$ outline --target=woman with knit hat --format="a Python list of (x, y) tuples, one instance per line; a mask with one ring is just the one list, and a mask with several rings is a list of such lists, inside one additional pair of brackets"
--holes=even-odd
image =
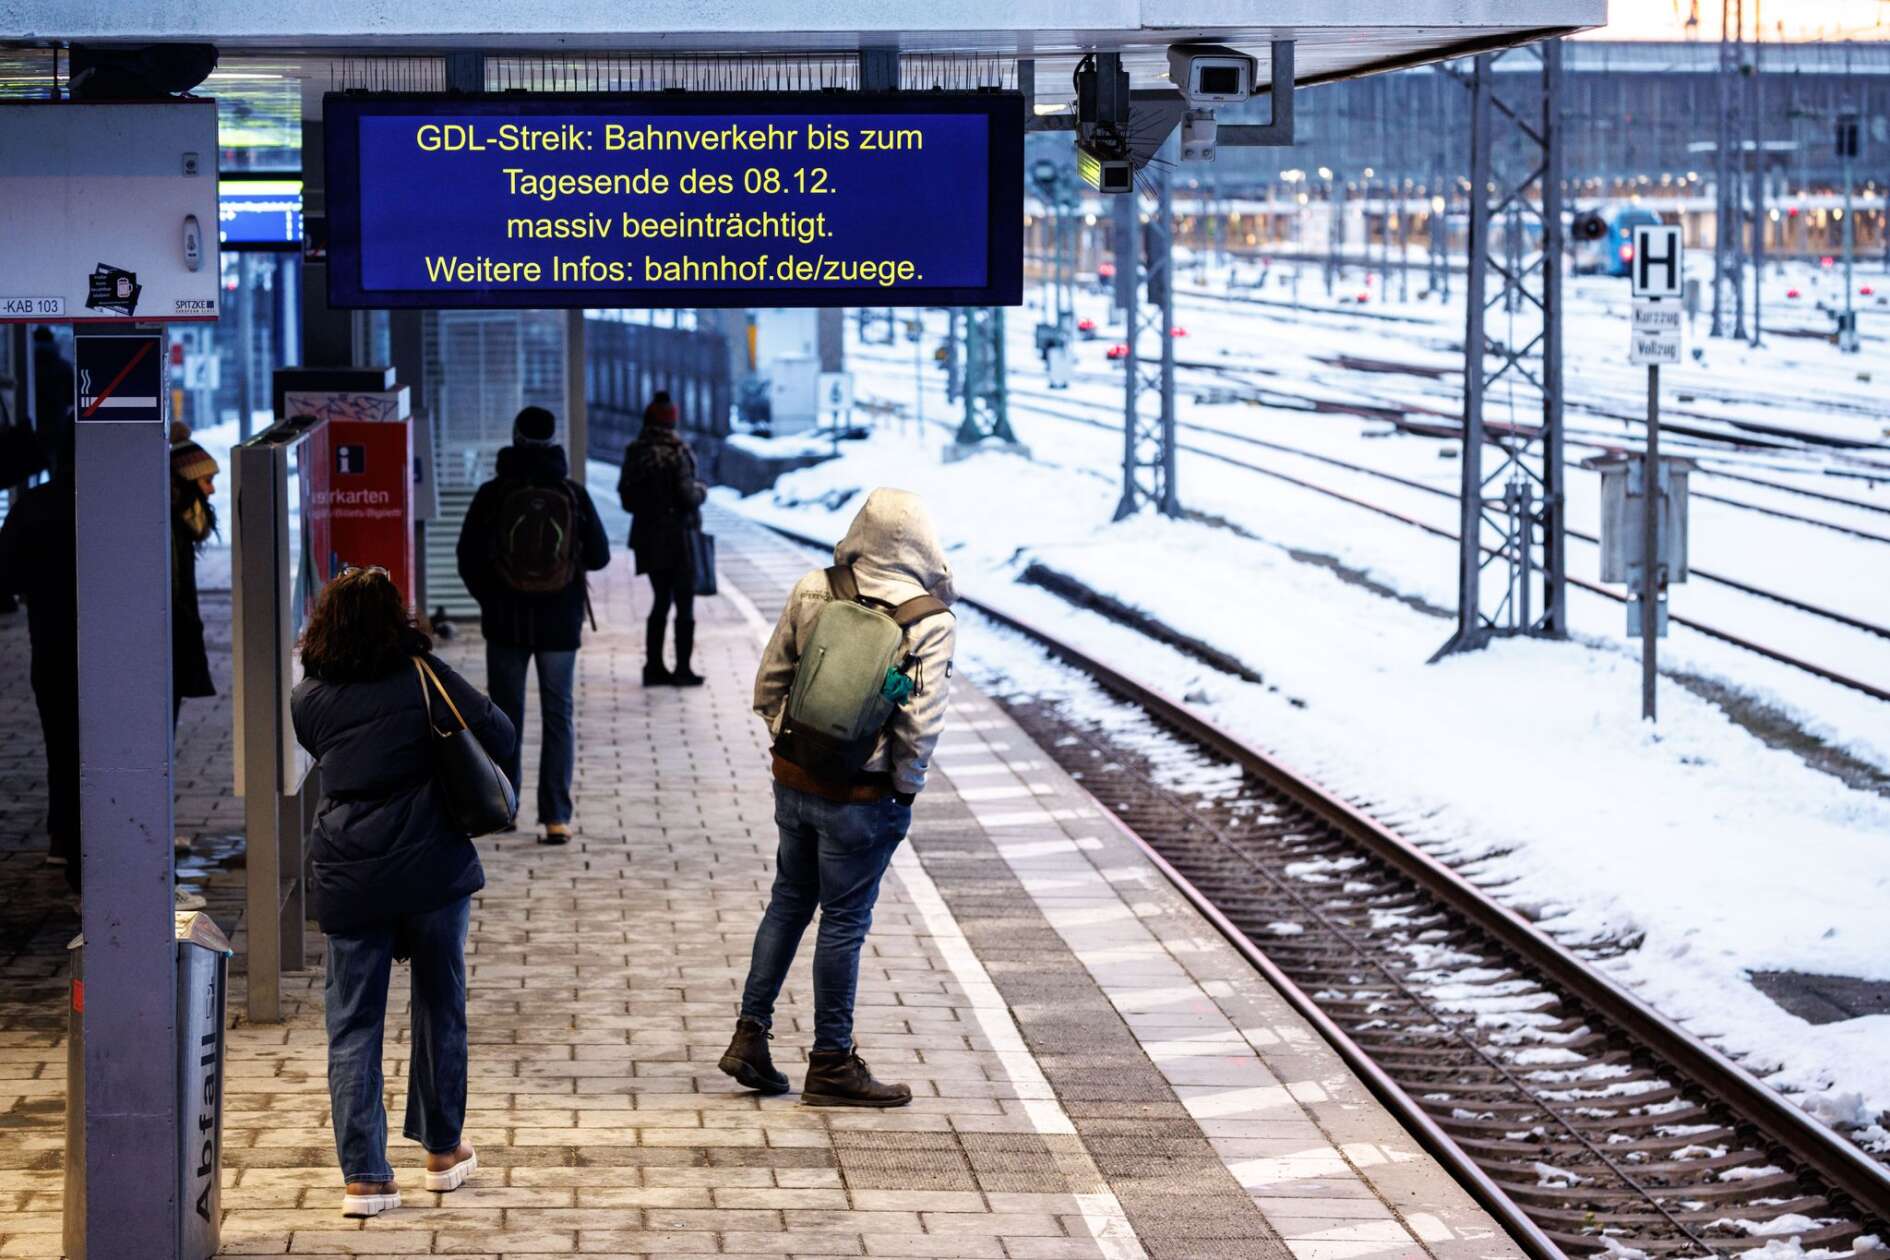
[(173, 702), (174, 726), (184, 698), (216, 695), (208, 664), (203, 624), (199, 610), (196, 571), (196, 558), (217, 528), (217, 516), (210, 502), (219, 465), (204, 448), (189, 438), (189, 429), (181, 424), (173, 425), (171, 453), (172, 611), (173, 651)]
[[(629, 540), (636, 557), (636, 571), (650, 577), (654, 598), (646, 626), (646, 663), (643, 673), (644, 685), (699, 686), (704, 680), (691, 669), (694, 634), (693, 604), (696, 579), (690, 535), (701, 528), (700, 506), (706, 497), (706, 486), (699, 480), (692, 448), (677, 434), (678, 410), (666, 391), (657, 391), (645, 410), (642, 432), (626, 449), (619, 481), (621, 505), (634, 516)], [(675, 609), (677, 666), (672, 672), (664, 663), (665, 631), (672, 603)]]

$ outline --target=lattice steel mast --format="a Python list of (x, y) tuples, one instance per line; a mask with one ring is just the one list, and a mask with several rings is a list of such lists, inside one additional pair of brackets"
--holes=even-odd
[[(1481, 647), (1495, 636), (1567, 636), (1565, 571), (1562, 357), (1563, 192), (1560, 123), (1561, 42), (1550, 41), (1476, 57), (1470, 72), (1453, 71), (1472, 93), (1472, 120), (1462, 454), (1458, 627), (1436, 656)], [(1508, 413), (1500, 423), (1486, 423), (1486, 410), (1495, 401)], [(1485, 468), (1486, 449), (1499, 453), (1493, 468)], [(1496, 223), (1505, 225), (1501, 240), (1492, 231)]]

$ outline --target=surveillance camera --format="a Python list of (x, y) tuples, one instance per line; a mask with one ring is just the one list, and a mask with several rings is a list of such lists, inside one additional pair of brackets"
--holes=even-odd
[(1221, 45), (1179, 44), (1171, 46), (1167, 52), (1171, 80), (1191, 107), (1239, 103), (1247, 100), (1253, 95), (1258, 59)]

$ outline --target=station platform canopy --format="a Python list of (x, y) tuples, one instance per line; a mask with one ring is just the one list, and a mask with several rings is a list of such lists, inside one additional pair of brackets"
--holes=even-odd
[[(1070, 70), (1086, 52), (1120, 52), (1136, 86), (1155, 86), (1167, 78), (1166, 48), (1178, 42), (1230, 44), (1262, 58), (1262, 82), (1270, 41), (1294, 40), (1297, 84), (1310, 85), (1493, 49), (1601, 25), (1606, 21), (1606, 0), (958, 0), (926, 6), (903, 0), (765, 0), (744, 5), (687, 0), (580, 0), (500, 6), (470, 5), (454, 0), (323, 0), (321, 4), (264, 5), (247, 0), (7, 0), (0, 4), (0, 42), (214, 42), (232, 69), (253, 56), (280, 59), (293, 75), (306, 81), (332, 78), (321, 64), (331, 58), (472, 52), (529, 56), (512, 87), (571, 86), (559, 58), (585, 64), (614, 51), (685, 60), (729, 55), (801, 59), (871, 49), (896, 50), (903, 58), (1033, 60), (1038, 107), (1053, 106), (1070, 97)], [(641, 73), (596, 85), (622, 91), (651, 85)], [(503, 83), (504, 68), (488, 60), (489, 87)], [(845, 87), (844, 74), (827, 74), (816, 86)], [(934, 86), (915, 77), (910, 88)]]

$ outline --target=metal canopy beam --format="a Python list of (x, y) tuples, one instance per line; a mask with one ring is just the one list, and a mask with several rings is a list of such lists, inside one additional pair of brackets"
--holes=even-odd
[(1062, 0), (962, 0), (926, 6), (827, 0), (779, 0), (767, 5), (707, 5), (698, 0), (564, 0), (556, 5), (508, 5), (503, 41), (495, 41), (495, 23), (484, 7), (447, 0), (327, 0), (319, 5), (259, 5), (250, 0), (200, 0), (185, 6), (170, 0), (12, 0), (0, 13), (0, 39), (210, 39), (225, 47), (407, 51), (473, 47), (567, 49), (661, 47), (679, 51), (820, 49), (832, 52), (895, 44), (907, 51), (1035, 52), (1038, 56), (1202, 41), (1254, 45), (1292, 33), (1316, 50), (1315, 72), (1353, 69), (1475, 40), (1530, 38), (1606, 22), (1606, 0), (1271, 0), (1266, 4), (1204, 4), (1199, 0), (1096, 0), (1081, 6)]
[(1217, 129), (1216, 144), (1220, 147), (1291, 147), (1294, 143), (1295, 46), (1293, 40), (1275, 40), (1271, 45), (1271, 84), (1266, 94), (1272, 106), (1272, 119), (1266, 124), (1224, 124)]
[[(1468, 74), (1458, 73), (1472, 95), (1464, 413), (1462, 433), (1458, 627), (1434, 658), (1483, 646), (1494, 636), (1567, 636), (1562, 391), (1562, 282), (1564, 246), (1560, 104), (1561, 43), (1551, 40), (1527, 48), (1477, 56)], [(1537, 73), (1494, 73), (1497, 59), (1535, 60)], [(1496, 430), (1486, 426), (1486, 410), (1501, 407), (1504, 423)], [(1501, 457), (1486, 471), (1485, 454), (1493, 448)]]

